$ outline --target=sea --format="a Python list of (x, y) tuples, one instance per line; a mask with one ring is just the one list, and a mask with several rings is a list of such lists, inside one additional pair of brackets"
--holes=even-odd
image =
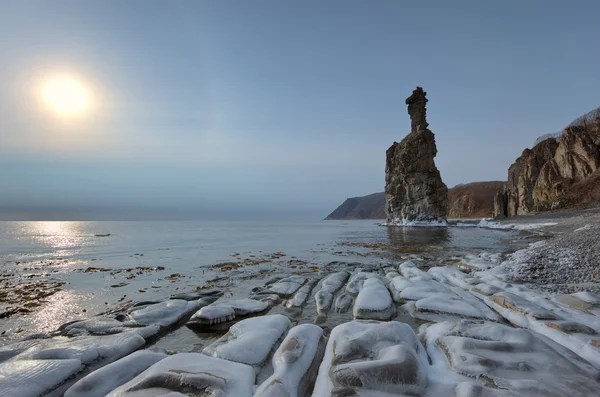
[(388, 264), (393, 267), (401, 261), (416, 255), (435, 263), (470, 254), (475, 255), (480, 252), (505, 252), (516, 248), (524, 238), (520, 232), (472, 227), (385, 227), (372, 220), (350, 221), (272, 222), (132, 221), (0, 222), (0, 331), (2, 339), (14, 339), (35, 333), (48, 332), (69, 321), (93, 316), (132, 302), (158, 301), (175, 294), (215, 288), (224, 290), (227, 297), (247, 297), (255, 287), (263, 284), (271, 277), (335, 270), (348, 265)]

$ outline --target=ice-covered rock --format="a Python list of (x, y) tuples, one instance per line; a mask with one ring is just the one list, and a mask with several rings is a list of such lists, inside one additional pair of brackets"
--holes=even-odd
[(81, 379), (72, 386), (65, 392), (64, 397), (103, 397), (118, 387), (128, 382), (154, 364), (167, 357), (167, 355), (146, 350), (142, 350), (133, 353), (119, 360), (105, 366), (95, 371)]
[(181, 396), (234, 397), (252, 397), (255, 374), (254, 370), (250, 366), (230, 361), (223, 360), (196, 353), (181, 353), (166, 358), (158, 362), (127, 383), (110, 393), (106, 397), (122, 397), (167, 396), (172, 397)]
[(39, 343), (39, 340), (24, 340), (0, 346), (0, 362), (3, 362), (27, 350), (33, 346)]
[(335, 327), (332, 331), (313, 391), (313, 397), (318, 397), (334, 395), (338, 396), (366, 395), (371, 396), (421, 395), (427, 384), (427, 357), (425, 351), (410, 326), (397, 322), (352, 321)]
[(128, 329), (128, 328), (139, 327), (139, 326), (135, 321), (131, 320), (122, 322), (114, 319), (102, 317), (94, 317), (92, 318), (72, 323), (65, 326), (63, 330), (67, 335), (72, 336), (83, 334), (104, 335), (120, 333)]
[(137, 324), (144, 325), (158, 325), (164, 327), (173, 325), (179, 322), (184, 316), (189, 315), (200, 308), (200, 305), (198, 301), (189, 301), (178, 299), (173, 299), (143, 307), (139, 309), (131, 311), (130, 315)]
[(369, 272), (364, 272), (360, 271), (362, 272), (355, 273), (350, 279), (346, 287), (346, 292), (353, 296), (357, 296), (361, 289), (365, 280), (369, 278), (379, 276), (375, 273)]
[(285, 298), (292, 296), (295, 292), (299, 290), (300, 288), (307, 280), (305, 277), (297, 276), (290, 276), (277, 281), (279, 282), (274, 283), (269, 286), (269, 291)]
[(318, 280), (314, 279), (310, 280), (297, 291), (291, 299), (286, 302), (286, 307), (300, 307), (306, 302)]
[(229, 322), (240, 317), (257, 314), (265, 311), (271, 306), (269, 302), (250, 299), (238, 299), (240, 300), (220, 301), (204, 307), (195, 313), (185, 325), (189, 328), (204, 328), (205, 326)]
[(324, 350), (325, 342), (322, 329), (316, 325), (308, 324), (302, 324), (291, 329), (282, 343), (273, 356), (272, 360), (274, 371), (273, 375), (261, 384), (254, 396), (259, 397), (304, 397), (312, 385), (313, 380), (316, 375)]
[(353, 308), (353, 314), (355, 319), (389, 320), (394, 316), (396, 311), (389, 293), (385, 285), (379, 276), (369, 278), (364, 281), (363, 286), (359, 293)]
[(344, 313), (348, 311), (352, 305), (353, 303), (353, 298), (349, 294), (343, 293), (337, 297), (335, 303), (335, 311), (339, 313)]
[(279, 314), (254, 317), (243, 320), (231, 326), (228, 333), (215, 342), (208, 346), (203, 351), (204, 354), (228, 360), (251, 365), (257, 368), (263, 365), (274, 348), (276, 344), (290, 327), (292, 322), (286, 317)]
[(563, 397), (576, 396), (580, 397), (596, 395), (599, 385), (598, 380), (599, 372), (587, 362), (565, 348), (542, 336), (523, 329), (517, 329), (496, 323), (463, 320), (456, 322), (446, 322), (433, 325), (427, 328), (425, 334), (428, 351), (434, 365), (449, 365), (455, 372), (475, 378), (485, 379), (489, 386), (510, 391), (513, 395), (537, 397), (559, 396)]
[(315, 300), (318, 314), (322, 314), (326, 313), (330, 310), (333, 300), (333, 296), (343, 285), (348, 278), (349, 274), (346, 272), (337, 272), (326, 277), (321, 283), (321, 287), (315, 295)]
[(559, 318), (556, 315), (550, 311), (520, 296), (504, 291), (495, 294), (485, 299), (486, 303), (495, 309), (501, 308), (508, 309), (515, 312), (520, 313), (539, 320), (555, 320)]
[(121, 333), (121, 334), (102, 336), (83, 336), (71, 338), (59, 337), (43, 340), (12, 359), (19, 360), (29, 359), (33, 360), (70, 359), (77, 359), (83, 364), (90, 364), (99, 361), (106, 361), (111, 362), (120, 358), (142, 347), (145, 343), (144, 338), (134, 333)]
[(0, 364), (0, 395), (8, 397), (37, 397), (48, 393), (59, 386), (69, 378), (83, 369), (82, 363), (77, 359), (51, 359), (49, 360), (13, 360), (6, 362)]
[(406, 278), (402, 276), (398, 276), (393, 279), (390, 284), (390, 288), (396, 302), (402, 302), (408, 300), (417, 300), (437, 296), (443, 297), (452, 294), (448, 287), (434, 280), (426, 280), (410, 281)]

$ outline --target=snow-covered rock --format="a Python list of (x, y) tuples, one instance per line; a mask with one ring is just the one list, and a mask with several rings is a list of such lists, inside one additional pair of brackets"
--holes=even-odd
[(146, 350), (142, 350), (133, 353), (119, 360), (105, 366), (95, 371), (81, 379), (72, 386), (65, 392), (64, 397), (103, 397), (118, 387), (128, 382), (154, 364), (159, 361), (167, 357), (167, 355)]
[(346, 293), (343, 293), (337, 297), (335, 303), (335, 311), (339, 313), (344, 313), (348, 311), (352, 305), (353, 303), (353, 297)]
[(253, 388), (255, 376), (254, 370), (250, 366), (230, 361), (223, 360), (196, 353), (181, 353), (166, 358), (158, 362), (127, 383), (110, 393), (106, 397), (127, 397), (166, 396), (173, 397), (191, 395), (217, 397), (251, 397), (253, 393)]
[(363, 284), (362, 288), (359, 293), (353, 308), (353, 314), (355, 319), (389, 320), (395, 315), (396, 311), (389, 293), (384, 283), (381, 278), (378, 276), (366, 279)]
[(315, 295), (315, 300), (318, 314), (322, 314), (327, 313), (330, 309), (332, 304), (334, 295), (343, 285), (348, 278), (349, 274), (346, 272), (337, 272), (326, 277), (321, 283), (321, 287)]
[(271, 306), (269, 302), (250, 299), (238, 299), (240, 300), (219, 301), (202, 308), (194, 314), (186, 324), (186, 326), (193, 329), (197, 328), (201, 329), (208, 325), (211, 325), (229, 322), (240, 317), (257, 314), (265, 311)]
[(200, 308), (200, 305), (198, 301), (189, 301), (178, 299), (173, 299), (144, 307), (130, 312), (130, 315), (137, 324), (144, 325), (158, 325), (164, 327), (173, 325), (180, 321), (183, 317), (192, 313)]
[(295, 292), (299, 290), (300, 288), (307, 280), (305, 277), (297, 276), (290, 276), (280, 280), (277, 282), (270, 285), (268, 291), (276, 294), (285, 298), (292, 296)]
[(318, 280), (314, 279), (310, 280), (297, 291), (291, 299), (286, 302), (286, 307), (300, 307), (306, 302)]
[(473, 378), (486, 379), (490, 386), (509, 390), (513, 395), (537, 397), (558, 396), (591, 396), (597, 393), (599, 372), (587, 362), (565, 348), (542, 336), (523, 329), (516, 329), (502, 324), (478, 321), (463, 320), (456, 322), (445, 322), (429, 326), (425, 332), (427, 348), (434, 365), (448, 365), (452, 370)]
[(409, 395), (421, 395), (427, 384), (427, 357), (424, 349), (409, 325), (397, 322), (353, 321), (336, 326), (332, 331), (313, 391), (313, 397), (330, 396), (335, 390), (336, 395), (386, 396)]
[(59, 337), (43, 340), (12, 359), (14, 360), (22, 360), (29, 359), (33, 360), (70, 359), (77, 359), (83, 364), (89, 364), (101, 361), (106, 361), (111, 362), (125, 356), (141, 347), (145, 344), (144, 338), (134, 333), (121, 333), (121, 334), (102, 336), (84, 336), (71, 338)]
[(357, 296), (361, 289), (365, 280), (371, 277), (379, 276), (375, 273), (369, 272), (364, 272), (360, 271), (362, 272), (355, 273), (350, 279), (345, 289), (347, 293), (353, 296)]
[(301, 397), (305, 395), (315, 377), (324, 351), (325, 341), (322, 328), (311, 324), (302, 324), (291, 329), (282, 343), (273, 356), (272, 360), (274, 371), (273, 375), (261, 384), (254, 396), (259, 397)]
[(37, 397), (46, 394), (59, 386), (69, 378), (84, 368), (82, 364), (78, 359), (63, 359), (53, 360), (16, 360), (0, 363), (0, 395), (8, 397)]
[(243, 320), (231, 326), (228, 333), (215, 342), (208, 346), (203, 351), (204, 354), (223, 359), (251, 365), (258, 369), (264, 364), (275, 347), (277, 342), (282, 339), (285, 332), (290, 328), (291, 324), (290, 320), (286, 317), (279, 314), (254, 317)]

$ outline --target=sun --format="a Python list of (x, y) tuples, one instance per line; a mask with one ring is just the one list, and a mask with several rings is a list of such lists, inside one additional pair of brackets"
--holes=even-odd
[(89, 109), (91, 105), (91, 96), (89, 90), (76, 78), (66, 77), (55, 77), (45, 82), (42, 88), (42, 98), (46, 106), (56, 114), (62, 117), (71, 117), (80, 116), (86, 113)]

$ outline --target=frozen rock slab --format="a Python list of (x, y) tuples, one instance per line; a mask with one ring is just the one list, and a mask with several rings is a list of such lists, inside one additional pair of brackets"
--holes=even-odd
[(298, 276), (290, 276), (285, 278), (284, 278), (275, 283), (271, 284), (268, 289), (268, 292), (274, 293), (282, 297), (287, 298), (292, 296), (295, 292), (299, 290), (301, 286), (305, 284), (308, 280), (304, 277)]
[(0, 362), (3, 362), (27, 350), (33, 346), (39, 343), (39, 340), (22, 340), (22, 341), (11, 343), (6, 345), (0, 346)]
[(273, 356), (272, 362), (274, 370), (273, 375), (263, 382), (255, 393), (254, 397), (301, 397), (306, 395), (307, 391), (311, 389), (313, 380), (316, 376), (326, 342), (321, 328), (311, 324), (302, 324), (291, 329), (286, 337)]
[(172, 295), (170, 299), (180, 299), (188, 301), (192, 301), (207, 297), (219, 297), (223, 295), (224, 291), (216, 289), (214, 290), (200, 291), (187, 293), (183, 293)]
[(76, 359), (63, 359), (59, 360), (16, 360), (5, 362), (0, 364), (0, 393), (2, 396), (29, 397), (37, 397), (48, 393), (62, 384), (69, 378), (83, 369), (82, 363)]
[(286, 317), (279, 314), (254, 317), (243, 320), (231, 326), (228, 333), (215, 342), (205, 348), (202, 352), (207, 355), (253, 366), (258, 369), (264, 364), (273, 350), (277, 342), (281, 340), (285, 332), (290, 328), (291, 324), (290, 320)]
[(166, 358), (158, 362), (127, 383), (110, 393), (107, 397), (180, 396), (233, 397), (252, 397), (255, 374), (252, 367), (242, 364), (211, 357), (197, 353), (181, 353)]
[(394, 301), (399, 302), (404, 302), (408, 300), (417, 300), (427, 298), (434, 296), (440, 296), (452, 294), (448, 287), (445, 286), (439, 282), (434, 280), (420, 280), (412, 281), (402, 276), (393, 278), (390, 284), (390, 289), (394, 297)]
[(334, 294), (341, 289), (343, 285), (350, 275), (346, 272), (338, 272), (330, 275), (323, 279), (320, 289), (315, 295), (316, 306), (318, 314), (324, 314), (328, 312), (332, 306)]
[(427, 384), (427, 357), (424, 349), (410, 326), (399, 322), (354, 321), (337, 326), (332, 330), (323, 361), (321, 364), (312, 397), (372, 395), (376, 396), (419, 395), (423, 393)]
[(238, 299), (240, 300), (222, 301), (216, 302), (202, 308), (194, 314), (186, 324), (187, 328), (198, 329), (202, 329), (207, 328), (207, 326), (229, 322), (239, 318), (257, 314), (264, 312), (270, 308), (271, 304), (266, 301), (262, 301), (251, 299)]
[(556, 315), (550, 311), (542, 307), (531, 302), (524, 298), (509, 292), (502, 292), (494, 294), (490, 297), (485, 299), (486, 303), (490, 302), (503, 308), (517, 312), (539, 320), (555, 320), (559, 318)]
[(65, 334), (71, 336), (91, 334), (94, 335), (104, 335), (120, 333), (132, 328), (142, 326), (131, 320), (122, 322), (114, 319), (102, 317), (95, 317), (89, 319), (71, 323), (62, 327)]
[(297, 291), (292, 298), (287, 301), (286, 304), (287, 307), (301, 307), (308, 299), (315, 285), (317, 284), (318, 280), (313, 279), (310, 280)]
[(179, 322), (184, 316), (189, 315), (200, 308), (200, 305), (198, 301), (189, 301), (178, 299), (173, 299), (155, 304), (149, 305), (139, 309), (131, 311), (130, 315), (135, 322), (141, 325), (151, 325), (153, 324), (165, 327), (173, 325)]
[(145, 339), (140, 335), (133, 333), (121, 333), (121, 334), (102, 336), (83, 336), (71, 338), (59, 337), (43, 340), (12, 359), (17, 360), (31, 359), (35, 360), (70, 359), (77, 359), (83, 364), (89, 364), (101, 361), (107, 361), (111, 362), (125, 356), (130, 353), (142, 347), (145, 343)]
[(348, 311), (352, 306), (354, 299), (349, 294), (345, 293), (339, 295), (336, 300), (335, 303), (335, 311), (339, 313), (344, 313)]
[(425, 335), (428, 351), (434, 365), (449, 365), (451, 369), (460, 374), (479, 379), (486, 379), (487, 386), (509, 390), (513, 395), (534, 397), (563, 396), (591, 396), (596, 394), (599, 389), (598, 377), (600, 373), (586, 361), (565, 348), (542, 336), (525, 329), (520, 329), (496, 323), (470, 320), (463, 320), (456, 322), (446, 322), (433, 325), (427, 328)]
[(157, 362), (167, 357), (168, 355), (145, 350), (141, 350), (133, 353), (119, 360), (105, 366), (95, 371), (81, 379), (72, 386), (65, 392), (64, 397), (103, 397), (118, 387), (128, 382)]
[(347, 293), (353, 296), (357, 296), (363, 286), (364, 281), (369, 278), (374, 277), (379, 277), (376, 273), (360, 271), (360, 272), (353, 274), (348, 283), (345, 289)]
[(390, 320), (396, 313), (391, 297), (381, 277), (377, 276), (369, 278), (364, 281), (363, 286), (359, 293), (353, 308), (354, 319)]

